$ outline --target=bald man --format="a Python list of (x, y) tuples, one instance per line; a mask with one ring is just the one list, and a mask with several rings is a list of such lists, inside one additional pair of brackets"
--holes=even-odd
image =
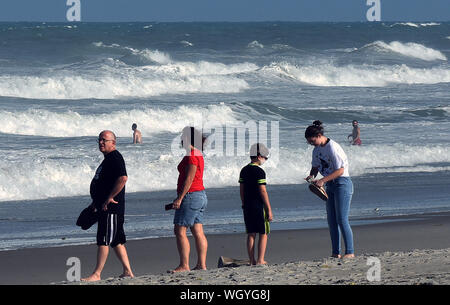
[(101, 274), (107, 259), (109, 252), (109, 245), (113, 248), (116, 254), (123, 266), (123, 274), (119, 277), (134, 277), (130, 265), (125, 245), (126, 239), (123, 227), (125, 208), (125, 185), (127, 181), (127, 174), (124, 160), (121, 154), (116, 149), (116, 137), (112, 131), (106, 130), (99, 133), (98, 144), (99, 150), (103, 153), (104, 159), (98, 168), (92, 181), (90, 187), (90, 193), (93, 201), (92, 205), (99, 213), (97, 236), (98, 253), (97, 254), (97, 265), (92, 275), (87, 278), (82, 279), (82, 281), (96, 281), (101, 280)]

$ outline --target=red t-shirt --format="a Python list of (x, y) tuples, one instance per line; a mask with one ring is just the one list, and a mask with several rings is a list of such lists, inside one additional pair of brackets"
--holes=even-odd
[(199, 150), (192, 150), (189, 156), (185, 156), (179, 164), (177, 168), (179, 172), (179, 175), (177, 185), (177, 193), (181, 193), (183, 188), (186, 177), (186, 171), (189, 164), (196, 165), (197, 169), (191, 186), (188, 192), (192, 192), (204, 190), (203, 182), (204, 160), (202, 154)]

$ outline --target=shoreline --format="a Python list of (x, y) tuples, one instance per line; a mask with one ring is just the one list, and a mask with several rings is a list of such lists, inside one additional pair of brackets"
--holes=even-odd
[[(450, 248), (450, 212), (402, 216), (404, 217), (386, 216), (391, 221), (382, 223), (352, 226), (354, 233), (356, 256), (363, 256), (372, 253), (438, 249)], [(69, 257), (76, 257), (80, 259), (81, 265), (81, 277), (88, 276), (95, 266), (97, 245), (85, 245), (0, 251), (0, 264), (3, 271), (0, 275), (0, 284), (39, 284), (62, 283), (67, 280), (66, 274), (70, 267), (66, 264)], [(270, 232), (266, 256), (269, 265), (303, 261), (320, 260), (329, 257), (331, 249), (328, 229), (320, 229), (283, 230)], [(174, 237), (129, 240), (126, 245), (133, 270), (136, 276), (161, 275), (178, 265), (178, 255)], [(212, 272), (217, 271), (217, 262), (220, 255), (239, 259), (247, 259), (245, 244), (246, 233), (231, 233), (229, 234), (215, 234), (207, 235), (209, 245), (207, 261), (208, 268)], [(104, 280), (121, 274), (121, 266), (114, 254), (111, 250), (102, 276)], [(191, 265), (195, 264), (196, 259), (195, 248), (192, 237), (190, 235), (191, 249)]]
[[(407, 222), (436, 216), (449, 215), (450, 217), (450, 211), (442, 211), (440, 212), (429, 212), (409, 214), (373, 216), (365, 217), (356, 216), (354, 217), (350, 217), (350, 221), (352, 228), (355, 227), (373, 225), (379, 225), (394, 222)], [(4, 252), (19, 251), (38, 249), (65, 248), (66, 247), (91, 246), (96, 244), (94, 229), (89, 229), (94, 233), (91, 237), (91, 241), (85, 242), (78, 242), (63, 244), (58, 244), (26, 246), (17, 248), (12, 248), (0, 249), (0, 253)], [(271, 233), (278, 232), (313, 230), (327, 229), (326, 219), (315, 219), (311, 220), (305, 220), (302, 224), (308, 224), (298, 228), (277, 229), (273, 229), (273, 223), (271, 223)], [(167, 236), (129, 237), (127, 236), (127, 243), (132, 242), (169, 238), (173, 238), (173, 235)], [(207, 236), (223, 235), (245, 234), (245, 227), (242, 231), (233, 231), (228, 233), (218, 232), (208, 233)], [(188, 237), (192, 237), (191, 231), (187, 230)], [(315, 224), (309, 224), (310, 222)]]
[[(402, 175), (378, 175), (353, 178), (358, 191), (353, 195), (350, 219), (352, 226), (396, 221), (401, 218), (407, 220), (433, 213), (450, 213), (449, 196), (446, 186), (450, 181), (449, 173), (441, 175), (442, 180), (439, 184), (422, 183), (431, 179), (432, 175), (424, 173), (419, 178), (418, 175), (402, 177), (401, 184), (395, 183)], [(0, 224), (3, 229), (2, 251), (11, 251), (49, 247), (62, 247), (95, 244), (95, 227), (85, 232), (73, 225), (80, 212), (91, 200), (86, 195), (64, 198), (56, 198), (36, 201), (12, 202), (0, 205), (0, 214), (5, 215)], [(324, 204), (309, 191), (306, 185), (288, 184), (290, 185), (269, 185), (268, 189), (271, 203), (274, 209), (275, 219), (271, 226), (271, 231), (290, 230), (319, 229), (327, 228), (326, 214)], [(173, 191), (154, 191), (127, 194), (127, 205), (125, 217), (125, 230), (128, 240), (137, 240), (173, 237), (173, 211), (164, 211), (163, 204), (173, 197)], [(204, 224), (205, 233), (209, 235), (237, 233), (245, 233), (238, 187), (208, 188), (208, 206)], [(35, 214), (34, 209), (39, 205), (39, 213)]]

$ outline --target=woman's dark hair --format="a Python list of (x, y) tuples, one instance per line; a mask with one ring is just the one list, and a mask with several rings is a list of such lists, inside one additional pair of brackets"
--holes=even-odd
[(204, 145), (207, 138), (202, 132), (195, 128), (191, 126), (187, 126), (183, 128), (182, 133), (182, 138), (186, 137), (192, 146), (197, 149), (201, 151), (203, 151)]
[(324, 129), (322, 125), (323, 124), (321, 121), (317, 120), (315, 121), (314, 121), (312, 125), (308, 126), (305, 132), (305, 138), (307, 138), (316, 137), (320, 135), (324, 135)]

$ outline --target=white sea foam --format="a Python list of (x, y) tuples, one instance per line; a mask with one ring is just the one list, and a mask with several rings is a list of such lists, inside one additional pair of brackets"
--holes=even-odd
[(420, 26), (424, 27), (431, 26), (438, 26), (442, 24), (434, 22), (430, 22), (428, 23), (420, 23)]
[[(13, 200), (27, 200), (48, 198), (55, 197), (63, 197), (86, 194), (86, 189), (82, 189), (90, 186), (86, 185), (86, 179), (92, 175), (93, 168), (86, 162), (78, 162), (78, 164), (65, 162), (64, 163), (59, 160), (49, 160), (44, 158), (24, 157), (20, 162), (8, 163), (5, 162), (5, 167), (0, 168), (1, 185), (0, 186), (0, 201)], [(25, 171), (28, 174), (24, 175)]]
[(163, 52), (161, 52), (157, 50), (148, 50), (150, 49), (139, 50), (131, 49), (134, 55), (135, 54), (141, 56), (155, 62), (159, 64), (167, 64), (172, 62), (172, 60), (169, 55)]
[(167, 94), (200, 93), (236, 93), (249, 88), (248, 83), (238, 74), (256, 71), (259, 67), (252, 63), (226, 64), (202, 61), (198, 62), (181, 62), (173, 61), (169, 55), (163, 52), (148, 49), (138, 50), (113, 44), (106, 46), (100, 41), (93, 44), (99, 47), (118, 48), (126, 51), (133, 55), (144, 59), (147, 64), (143, 66), (131, 66), (120, 60), (109, 58), (99, 67), (89, 67), (73, 71), (68, 69), (57, 72), (53, 71), (44, 71), (38, 76), (6, 75), (0, 76), (0, 96), (6, 96), (39, 99), (83, 99), (87, 98), (108, 99), (127, 97), (146, 97)]
[(433, 166), (430, 164), (450, 163), (450, 154), (448, 154), (449, 146), (420, 146), (398, 144), (394, 145), (380, 145), (372, 146), (368, 149), (358, 149), (361, 147), (350, 147), (346, 149), (348, 155), (351, 161), (352, 175), (361, 175), (365, 173), (400, 172), (436, 172), (444, 170), (449, 170), (449, 166)]
[(192, 93), (235, 93), (248, 88), (248, 84), (244, 80), (231, 77), (223, 77), (215, 75), (207, 76), (194, 76), (183, 79), (164, 78), (162, 79), (144, 79), (131, 74), (127, 74), (122, 78), (105, 76), (95, 79), (91, 79), (81, 76), (39, 77), (32, 77), (4, 76), (0, 77), (0, 96), (6, 96), (39, 99), (83, 99), (87, 98), (106, 99), (112, 99), (124, 97), (146, 97), (167, 94)]
[(420, 25), (411, 22), (408, 22), (404, 23), (396, 23), (390, 26), (391, 27), (397, 26), (399, 25), (404, 26), (408, 26), (418, 28), (419, 26)]
[(407, 26), (416, 28), (432, 26), (438, 26), (441, 24), (439, 23), (432, 22), (426, 23), (417, 23), (409, 22), (405, 22), (403, 23), (396, 23), (390, 26), (390, 27), (399, 26)]
[(411, 42), (407, 43), (403, 43), (398, 41), (394, 41), (389, 43), (386, 43), (382, 41), (376, 41), (363, 47), (375, 47), (397, 53), (406, 56), (421, 59), (426, 61), (443, 60), (447, 60), (446, 56), (441, 52), (437, 50), (430, 48), (420, 44)]
[(149, 60), (150, 62), (154, 62), (160, 64), (166, 64), (172, 62), (172, 60), (168, 54), (157, 50), (151, 50), (146, 48), (141, 50), (130, 47), (124, 46), (117, 44), (113, 44), (107, 45), (100, 41), (101, 42), (93, 42), (92, 44), (97, 47), (109, 48), (116, 49), (129, 52), (133, 55), (137, 56), (142, 57)]
[(264, 48), (264, 45), (255, 40), (255, 41), (250, 42), (247, 46), (249, 48), (262, 48), (260, 49)]
[[(51, 197), (83, 195), (88, 195), (90, 181), (94, 174), (95, 169), (101, 161), (101, 155), (92, 146), (70, 150), (63, 147), (46, 151), (18, 154), (4, 158), (0, 170), (0, 201), (14, 200), (41, 199)], [(450, 164), (449, 146), (418, 146), (397, 144), (357, 147), (344, 147), (350, 162), (350, 174), (354, 176), (375, 173), (400, 172), (404, 173), (449, 171), (449, 166), (432, 166), (439, 163)], [(127, 184), (127, 192), (137, 192), (175, 189), (178, 173), (176, 167), (180, 160), (180, 156), (175, 156), (169, 151), (156, 151), (156, 146), (150, 150), (140, 147), (122, 146), (118, 148), (125, 158), (129, 180)], [(270, 158), (264, 167), (270, 184), (301, 184), (309, 173), (312, 147), (298, 149), (290, 148), (282, 149), (280, 153), (280, 161), (276, 165)], [(204, 176), (205, 188), (235, 186), (240, 169), (249, 161), (247, 156), (228, 158), (207, 156), (205, 160), (206, 164)], [(297, 159), (302, 162), (292, 162)], [(64, 158), (63, 162), (57, 158)]]
[(181, 106), (172, 110), (163, 110), (156, 108), (150, 108), (142, 110), (119, 111), (106, 114), (93, 115), (91, 114), (82, 115), (74, 111), (58, 112), (37, 109), (17, 112), (0, 111), (0, 132), (10, 134), (41, 136), (56, 137), (96, 136), (100, 130), (107, 129), (113, 130), (119, 136), (129, 136), (131, 127), (131, 122), (137, 122), (140, 129), (145, 130), (144, 136), (150, 136), (151, 134), (164, 132), (177, 133), (186, 125), (201, 122), (212, 122), (219, 125), (232, 124), (238, 122), (230, 107), (223, 105), (211, 105), (206, 107), (186, 106)]
[(188, 41), (184, 40), (183, 40), (179, 42), (181, 43), (181, 44), (187, 47), (195, 46), (194, 45), (194, 44)]
[(432, 84), (450, 82), (450, 70), (445, 68), (438, 67), (428, 68), (412, 68), (405, 65), (398, 65), (390, 66), (382, 65), (378, 66), (368, 65), (355, 65), (337, 66), (331, 63), (322, 63), (315, 65), (298, 66), (290, 64), (286, 62), (274, 63), (262, 70), (278, 74), (300, 82), (316, 86), (382, 87), (394, 84)]
[[(194, 93), (236, 93), (249, 87), (246, 81), (233, 75), (227, 76), (227, 67), (221, 64), (201, 63), (197, 64), (190, 63), (162, 66), (158, 69), (159, 75), (152, 74), (153, 68), (141, 69), (142, 68), (116, 69), (115, 74), (100, 73), (100, 75), (80, 75), (69, 72), (61, 73), (61, 75), (41, 76), (18, 76), (14, 75), (0, 76), (0, 96), (6, 96), (39, 99), (83, 99), (87, 98), (110, 99), (125, 97), (146, 97), (167, 94)], [(217, 67), (217, 74), (209, 74), (204, 71), (194, 69), (204, 66), (210, 68)], [(229, 71), (240, 72), (238, 66), (231, 66)]]
[(290, 46), (291, 45), (283, 44), (275, 44), (271, 45), (271, 48), (277, 50), (285, 50), (296, 49)]
[(259, 69), (256, 65), (251, 63), (233, 64), (226, 65), (221, 63), (213, 63), (205, 61), (200, 61), (195, 63), (191, 62), (182, 62), (172, 63), (160, 66), (146, 66), (138, 69), (145, 72), (146, 71), (155, 73), (163, 75), (175, 75), (179, 77), (196, 76), (204, 76), (211, 75), (222, 76), (253, 72)]

